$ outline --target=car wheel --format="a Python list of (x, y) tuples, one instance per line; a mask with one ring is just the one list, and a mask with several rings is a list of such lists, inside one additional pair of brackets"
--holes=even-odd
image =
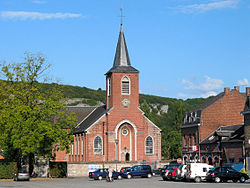
[(133, 178), (132, 177), (131, 174), (128, 174), (127, 177), (129, 179)]
[(238, 180), (236, 179), (231, 180), (235, 183), (237, 183)]
[(147, 174), (147, 178), (151, 178), (153, 176), (151, 174)]
[(195, 177), (194, 181), (197, 183), (200, 183), (201, 182), (201, 178), (199, 177)]
[(162, 177), (164, 182), (165, 181), (168, 179), (164, 177)]
[(101, 180), (104, 178), (101, 176), (99, 176), (98, 179)]
[(117, 179), (120, 180), (122, 179), (122, 176), (120, 175), (118, 175)]
[(245, 177), (242, 176), (240, 179), (240, 182), (243, 183), (246, 181)]
[(220, 177), (216, 177), (215, 180), (216, 183), (220, 183), (221, 181)]

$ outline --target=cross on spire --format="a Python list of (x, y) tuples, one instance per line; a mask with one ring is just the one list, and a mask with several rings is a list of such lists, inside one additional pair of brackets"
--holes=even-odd
[(122, 13), (123, 9), (121, 8), (120, 7), (121, 14), (120, 18), (121, 16), (121, 28), (123, 24), (123, 17), (126, 17), (124, 16), (123, 15), (123, 11)]

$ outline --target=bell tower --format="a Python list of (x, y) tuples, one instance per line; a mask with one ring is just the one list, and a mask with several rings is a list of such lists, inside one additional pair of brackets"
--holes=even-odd
[(106, 99), (107, 109), (114, 107), (120, 109), (127, 109), (139, 106), (139, 71), (133, 67), (131, 65), (127, 47), (123, 30), (122, 23), (121, 23), (120, 31), (116, 49), (115, 57), (114, 59), (113, 66), (106, 74)]

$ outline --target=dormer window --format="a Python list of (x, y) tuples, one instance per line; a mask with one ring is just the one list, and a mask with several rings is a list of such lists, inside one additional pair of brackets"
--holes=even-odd
[(130, 95), (130, 81), (128, 77), (126, 76), (125, 75), (122, 79), (121, 88), (121, 94), (124, 95)]

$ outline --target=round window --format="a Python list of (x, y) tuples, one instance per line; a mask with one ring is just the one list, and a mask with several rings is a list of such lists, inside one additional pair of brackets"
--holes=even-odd
[(128, 133), (128, 130), (127, 129), (123, 129), (122, 133), (125, 137)]

